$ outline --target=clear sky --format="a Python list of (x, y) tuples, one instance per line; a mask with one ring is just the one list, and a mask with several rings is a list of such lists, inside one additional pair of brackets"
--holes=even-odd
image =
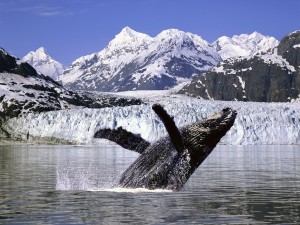
[(250, 34), (255, 31), (280, 39), (287, 34), (296, 30), (300, 30), (300, 0), (0, 0), (0, 46), (17, 57), (21, 58), (30, 51), (44, 46), (50, 55), (67, 66), (74, 60), (81, 56), (93, 53), (102, 50), (114, 36), (120, 32), (123, 27), (128, 26), (139, 32), (145, 33), (154, 37), (164, 29), (175, 28), (200, 35), (208, 42), (212, 42), (222, 35), (231, 36), (244, 33)]

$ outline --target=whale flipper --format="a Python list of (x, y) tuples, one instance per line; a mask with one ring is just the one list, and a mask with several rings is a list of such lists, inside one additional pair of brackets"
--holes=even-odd
[(162, 106), (158, 104), (154, 104), (152, 107), (152, 108), (154, 111), (159, 117), (163, 123), (165, 127), (174, 146), (178, 153), (183, 153), (184, 149), (184, 144), (183, 139), (180, 132), (175, 123), (172, 117), (166, 112)]
[(119, 129), (102, 129), (96, 132), (94, 136), (96, 138), (102, 138), (107, 139), (114, 142), (118, 144), (124, 148), (140, 153), (143, 153), (146, 148), (151, 144), (142, 138), (132, 133), (125, 130), (121, 127), (117, 128)]

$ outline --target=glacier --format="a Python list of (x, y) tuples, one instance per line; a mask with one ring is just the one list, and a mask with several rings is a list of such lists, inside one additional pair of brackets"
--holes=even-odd
[[(235, 145), (289, 145), (300, 144), (300, 136), (299, 132), (300, 124), (300, 107), (299, 102), (287, 103), (264, 103), (228, 101), (215, 101), (198, 99), (185, 96), (172, 94), (170, 95), (166, 92), (154, 92), (155, 94), (151, 96), (150, 92), (145, 91), (140, 96), (147, 104), (132, 106), (95, 109), (87, 109), (89, 108), (63, 110), (47, 112), (36, 114), (32, 113), (8, 120), (2, 127), (15, 138), (30, 142), (36, 139), (43, 140), (51, 140), (58, 139), (67, 141), (77, 144), (103, 144), (102, 140), (93, 138), (95, 133), (98, 129), (108, 128), (112, 129), (120, 127), (140, 136), (146, 140), (152, 142), (167, 134), (162, 123), (152, 110), (151, 106), (155, 103), (159, 103), (163, 105), (169, 114), (173, 116), (176, 124), (179, 127), (204, 119), (226, 107), (234, 108), (238, 114), (234, 125), (228, 133), (221, 140), (220, 144)], [(118, 93), (121, 94), (138, 96), (138, 92)]]

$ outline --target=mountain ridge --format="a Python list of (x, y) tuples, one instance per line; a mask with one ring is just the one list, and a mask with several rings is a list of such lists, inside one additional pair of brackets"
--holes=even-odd
[[(112, 92), (138, 90), (162, 90), (172, 88), (181, 82), (190, 80), (193, 76), (202, 74), (222, 61), (222, 49), (229, 47), (218, 42), (219, 52), (216, 44), (211, 44), (204, 40), (201, 36), (176, 29), (170, 29), (164, 30), (154, 37), (135, 31), (128, 27), (124, 27), (103, 50), (77, 59), (70, 65), (58, 79), (65, 86), (72, 89), (104, 91)], [(245, 52), (241, 55), (251, 55), (257, 52), (269, 49), (277, 45), (278, 41), (272, 37), (265, 36), (257, 32), (248, 35), (244, 34), (230, 38), (236, 43), (245, 46), (239, 47)], [(241, 51), (231, 51), (231, 57), (238, 57)], [(260, 43), (259, 49), (255, 48), (255, 43)]]
[[(165, 30), (153, 37), (135, 31), (128, 27), (126, 27), (110, 41), (106, 48), (96, 53), (86, 56), (80, 57), (71, 64), (58, 79), (64, 85), (73, 89), (84, 89), (103, 91), (119, 91), (149, 89), (167, 89), (174, 86), (178, 83), (179, 78), (189, 78), (194, 74), (200, 73), (215, 65), (221, 60), (217, 53), (200, 36), (192, 35), (176, 29)], [(204, 60), (200, 59), (202, 55)]]
[[(250, 56), (277, 46), (278, 42), (275, 38), (263, 35), (257, 32), (250, 34), (235, 35), (231, 37), (222, 36), (211, 44), (198, 35), (176, 29), (170, 29), (164, 30), (154, 37), (136, 31), (127, 26), (122, 29), (108, 44), (105, 48), (100, 51), (80, 57), (73, 61), (70, 66), (51, 75), (50, 76), (58, 81), (68, 88), (76, 90), (101, 91), (110, 92), (140, 90), (162, 90), (172, 88), (182, 82), (186, 82), (191, 80), (193, 76), (205, 73), (211, 68), (215, 66), (222, 61), (231, 57)], [(27, 54), (27, 61), (36, 68), (40, 65), (42, 65), (40, 70), (49, 71), (48, 63), (42, 58), (39, 60), (37, 56), (35, 62), (32, 58), (33, 52)], [(41, 72), (45, 74), (49, 72)]]
[(257, 53), (271, 49), (275, 47), (279, 44), (279, 41), (274, 38), (275, 37), (265, 36), (256, 31), (249, 35), (245, 34), (237, 35), (231, 36), (233, 37), (222, 36), (212, 43), (212, 45), (219, 53), (223, 60), (230, 58), (243, 56), (244, 57), (256, 54)]

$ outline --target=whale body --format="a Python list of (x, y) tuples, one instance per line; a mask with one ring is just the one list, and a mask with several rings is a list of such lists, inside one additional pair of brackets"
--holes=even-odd
[(220, 140), (233, 125), (237, 114), (235, 110), (228, 108), (223, 109), (220, 113), (214, 115), (202, 122), (197, 122), (183, 127), (178, 130), (173, 119), (164, 109), (161, 105), (155, 104), (152, 108), (160, 118), (164, 124), (168, 134), (152, 144), (139, 137), (121, 128), (115, 130), (103, 129), (96, 132), (95, 137), (100, 138), (105, 138), (115, 142), (125, 148), (142, 153), (129, 167), (121, 176), (117, 186), (126, 188), (166, 189), (176, 191), (181, 190), (184, 185), (193, 173), (212, 151)]

